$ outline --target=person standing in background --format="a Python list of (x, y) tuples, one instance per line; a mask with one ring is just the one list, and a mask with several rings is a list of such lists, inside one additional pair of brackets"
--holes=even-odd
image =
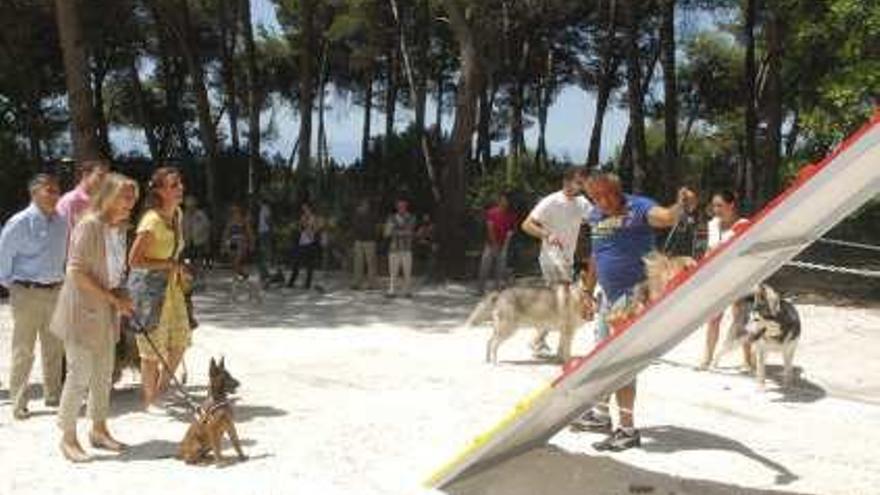
[(352, 228), (354, 236), (353, 257), (353, 270), (352, 289), (362, 289), (366, 286), (372, 289), (377, 288), (377, 271), (376, 248), (377, 220), (370, 206), (369, 199), (365, 198), (358, 203), (354, 213)]
[(496, 205), (488, 209), (486, 213), (486, 240), (482, 254), (479, 272), (479, 292), (484, 293), (486, 286), (486, 281), (494, 266), (495, 284), (495, 289), (500, 290), (504, 284), (506, 274), (507, 256), (510, 240), (515, 231), (517, 219), (515, 214), (510, 207), (509, 195), (504, 192), (499, 195)]
[(34, 349), (38, 336), (40, 341), (43, 376), (43, 397), (47, 407), (59, 406), (62, 382), (62, 361), (64, 352), (62, 342), (48, 330), (64, 275), (68, 236), (67, 219), (60, 216), (56, 209), (60, 193), (58, 180), (50, 174), (38, 174), (29, 183), (30, 205), (10, 218), (0, 234), (0, 284), (9, 289), (13, 320), (12, 359), (9, 386), (14, 418), (18, 420), (26, 419), (30, 414), (28, 407), (28, 382), (34, 359)]
[(97, 191), (110, 168), (110, 163), (102, 159), (81, 161), (76, 167), (76, 176), (78, 180), (76, 187), (63, 195), (56, 205), (57, 212), (66, 219), (70, 233), (75, 225), (81, 217), (89, 209), (91, 196)]
[(197, 199), (193, 196), (187, 196), (184, 202), (184, 209), (182, 225), (183, 227), (183, 236), (186, 242), (188, 256), (195, 264), (201, 268), (210, 268), (210, 252), (211, 222), (206, 212), (200, 206)]
[(394, 297), (396, 293), (396, 283), (398, 275), (402, 273), (403, 281), (403, 292), (405, 297), (411, 297), (412, 251), (413, 240), (416, 224), (416, 217), (409, 212), (409, 202), (404, 199), (397, 199), (395, 213), (389, 216), (385, 224), (385, 236), (389, 238), (389, 255), (388, 253), (390, 282), (387, 297)]

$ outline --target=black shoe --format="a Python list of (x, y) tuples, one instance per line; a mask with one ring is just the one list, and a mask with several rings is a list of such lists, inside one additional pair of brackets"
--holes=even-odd
[(597, 414), (593, 410), (589, 410), (570, 424), (571, 429), (575, 431), (586, 431), (610, 434), (612, 433), (612, 422), (610, 416)]
[(623, 428), (619, 428), (604, 440), (593, 444), (593, 448), (598, 451), (603, 451), (620, 452), (635, 447), (640, 447), (640, 435), (639, 431), (631, 428), (630, 432), (626, 432)]

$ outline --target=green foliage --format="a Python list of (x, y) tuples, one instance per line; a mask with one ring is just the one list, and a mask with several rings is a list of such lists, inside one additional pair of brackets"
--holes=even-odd
[(471, 184), (467, 196), (467, 204), (469, 209), (473, 211), (481, 211), (495, 202), (502, 192), (510, 193), (514, 208), (521, 211), (530, 208), (542, 197), (551, 192), (559, 189), (561, 185), (562, 174), (565, 168), (574, 164), (553, 160), (549, 162), (547, 168), (538, 167), (534, 154), (530, 153), (520, 158), (519, 166), (514, 169), (512, 180), (507, 180), (507, 157), (502, 156), (493, 158), (486, 166), (487, 174), (472, 174)]

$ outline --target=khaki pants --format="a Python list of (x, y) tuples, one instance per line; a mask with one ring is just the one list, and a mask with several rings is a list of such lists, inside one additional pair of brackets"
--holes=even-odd
[(389, 269), (390, 281), (389, 294), (395, 294), (396, 279), (399, 273), (402, 272), (403, 278), (403, 290), (406, 295), (410, 294), (411, 288), (412, 258), (412, 251), (398, 251), (396, 252), (390, 252), (388, 256), (389, 262)]
[(57, 401), (61, 393), (63, 348), (62, 342), (48, 330), (58, 295), (58, 289), (25, 288), (14, 284), (10, 292), (10, 299), (14, 324), (12, 340), (12, 364), (9, 383), (10, 395), (15, 412), (26, 409), (28, 400), (28, 386), (30, 374), (34, 360), (34, 349), (38, 336), (40, 341), (44, 401)]
[(105, 421), (108, 417), (115, 348), (113, 328), (94, 330), (103, 333), (104, 337), (95, 349), (77, 343), (71, 340), (65, 342), (68, 372), (64, 385), (58, 417), (58, 425), (64, 431), (74, 431), (82, 402), (88, 396), (87, 415), (95, 422)]
[[(363, 288), (365, 276), (367, 284), (370, 288), (376, 288), (376, 242), (372, 241), (355, 241), (353, 251), (354, 260), (353, 261), (353, 278), (352, 285), (356, 288)], [(364, 269), (366, 264), (366, 274)]]

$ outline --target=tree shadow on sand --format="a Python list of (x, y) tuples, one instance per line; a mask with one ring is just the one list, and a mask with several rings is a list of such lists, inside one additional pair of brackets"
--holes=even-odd
[(230, 301), (228, 293), (221, 288), (205, 291), (195, 298), (196, 315), (200, 323), (228, 330), (241, 330), (257, 328), (309, 329), (317, 327), (329, 329), (350, 326), (364, 327), (372, 325), (396, 325), (408, 327), (427, 333), (445, 333), (463, 322), (475, 304), (475, 298), (459, 288), (448, 289), (442, 286), (431, 286), (417, 291), (412, 299), (404, 298), (385, 299), (383, 291), (356, 291), (345, 288), (332, 289), (324, 293), (302, 291), (284, 292), (275, 290), (266, 293), (262, 304)]
[(651, 453), (670, 453), (694, 450), (719, 450), (737, 453), (759, 463), (768, 469), (776, 472), (775, 483), (779, 485), (788, 484), (798, 479), (788, 468), (756, 452), (739, 441), (708, 432), (675, 426), (668, 425), (639, 428), (643, 440), (642, 449)]
[(792, 492), (785, 492), (756, 489), (719, 482), (684, 478), (647, 470), (624, 463), (612, 457), (583, 455), (566, 451), (554, 446), (546, 446), (532, 450), (456, 482), (446, 488), (443, 492), (453, 495), (530, 495), (538, 493), (552, 493), (556, 495), (575, 495), (598, 494), (606, 495), (627, 494), (685, 495), (797, 495)]

